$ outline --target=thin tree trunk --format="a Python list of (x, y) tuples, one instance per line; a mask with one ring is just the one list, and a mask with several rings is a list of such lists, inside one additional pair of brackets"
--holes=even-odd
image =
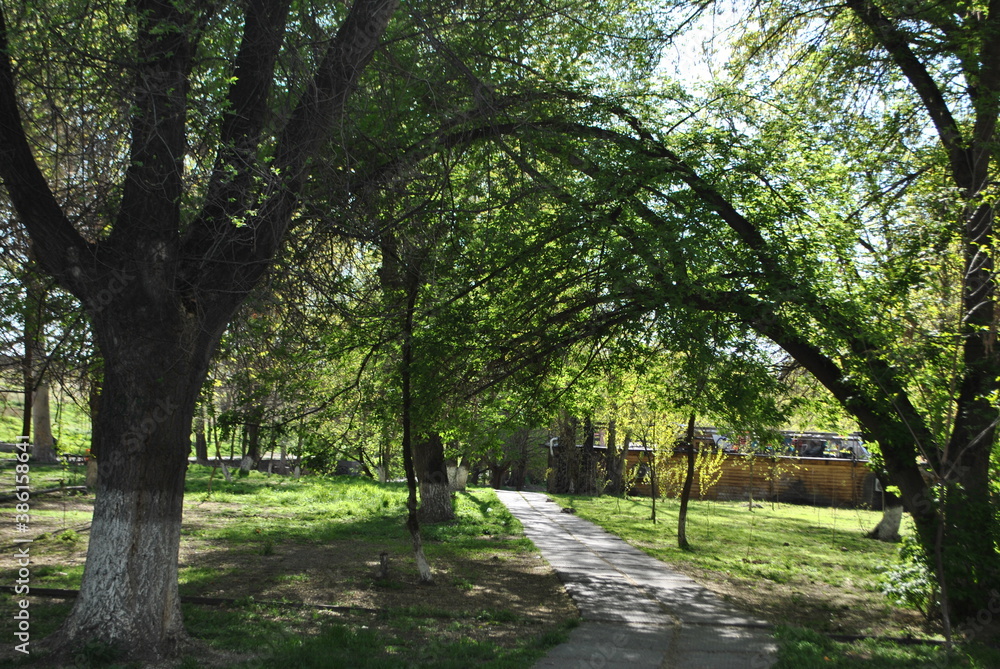
[(29, 442), (32, 432), (32, 423), (34, 392), (35, 392), (32, 355), (33, 341), (30, 341), (28, 333), (26, 328), (24, 343), (25, 343), (25, 354), (23, 364), (22, 383), (24, 398), (21, 435)]
[(205, 421), (204, 408), (202, 407), (198, 412), (195, 421), (195, 452), (197, 464), (207, 465), (209, 460), (207, 442), (205, 428)]
[(685, 440), (687, 462), (685, 478), (681, 493), (677, 535), (678, 547), (682, 549), (689, 549), (690, 545), (686, 536), (686, 525), (688, 508), (695, 472), (695, 450), (694, 437), (695, 415), (693, 412), (689, 417)]
[(401, 375), (402, 397), (402, 440), (403, 460), (408, 489), (407, 508), (407, 527), (410, 533), (420, 580), (423, 584), (433, 584), (433, 578), (430, 567), (423, 550), (417, 502), (417, 482), (413, 456), (412, 421), (412, 402), (411, 374), (413, 358), (412, 343), (413, 313), (416, 300), (416, 286), (411, 286), (407, 296), (406, 312), (404, 318)]
[(656, 504), (658, 495), (657, 482), (657, 474), (656, 476), (657, 466), (655, 450), (652, 454), (651, 458), (647, 443), (644, 437), (643, 446), (647, 456), (647, 461), (649, 464), (651, 495), (651, 520), (653, 524), (657, 524)]

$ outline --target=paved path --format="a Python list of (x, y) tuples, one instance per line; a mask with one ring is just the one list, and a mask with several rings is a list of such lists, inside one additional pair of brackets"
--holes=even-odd
[(669, 569), (665, 564), (645, 554), (597, 526), (562, 510), (543, 494), (497, 490), (497, 494), (514, 516), (522, 522), (525, 532), (548, 561), (581, 611), (583, 622), (571, 632), (569, 641), (553, 649), (535, 665), (535, 669), (767, 669), (773, 665), (775, 648), (768, 624), (742, 613), (688, 577)]

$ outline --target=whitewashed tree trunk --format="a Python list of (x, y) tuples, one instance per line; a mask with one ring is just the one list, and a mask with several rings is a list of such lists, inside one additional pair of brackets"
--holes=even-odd
[(207, 368), (208, 350), (201, 356), (193, 356), (183, 334), (175, 339), (173, 349), (161, 329), (156, 337), (130, 337), (131, 345), (115, 348), (101, 337), (106, 366), (95, 452), (99, 472), (87, 558), (80, 593), (69, 616), (55, 637), (56, 651), (75, 649), (95, 639), (116, 648), (129, 660), (156, 660), (174, 654), (187, 639), (183, 626), (177, 586), (177, 569), (184, 486), (195, 398)]
[(33, 400), (32, 417), (34, 438), (33, 442), (32, 457), (35, 462), (53, 464), (59, 462), (55, 450), (55, 446), (51, 423), (49, 388), (48, 382), (43, 380), (38, 383), (35, 391)]
[[(119, 490), (102, 489), (95, 509), (84, 576), (76, 606), (62, 629), (66, 641), (98, 639), (134, 657), (143, 655), (137, 646), (148, 646), (150, 658), (175, 653), (186, 637), (182, 620), (177, 583), (177, 567), (181, 520), (181, 495), (169, 491)], [(151, 630), (157, 630), (160, 638), (148, 638)]]
[(868, 535), (871, 538), (886, 542), (896, 542), (900, 541), (900, 536), (899, 531), (904, 510), (902, 505), (894, 505), (885, 507), (882, 517), (879, 522)]
[(445, 477), (441, 477), (441, 480), (421, 480), (419, 485), (420, 493), (420, 522), (444, 522), (454, 519), (455, 515), (451, 495), (451, 490)]

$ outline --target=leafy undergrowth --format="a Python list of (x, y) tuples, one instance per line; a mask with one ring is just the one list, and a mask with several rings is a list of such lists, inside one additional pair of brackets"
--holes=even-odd
[[(766, 503), (752, 506), (746, 502), (691, 501), (687, 523), (690, 551), (676, 548), (677, 500), (657, 501), (657, 524), (651, 523), (652, 500), (553, 495), (561, 505), (573, 507), (578, 515), (600, 525), (653, 556), (688, 574), (732, 602), (780, 626), (781, 667), (1000, 667), (1000, 654), (985, 645), (968, 644), (948, 657), (937, 643), (915, 646), (885, 641), (833, 642), (824, 634), (925, 639), (932, 642), (941, 641), (940, 630), (933, 626), (915, 609), (897, 605), (883, 594), (886, 570), (899, 564), (899, 546), (875, 541), (864, 536), (881, 518), (880, 512)], [(908, 518), (901, 527), (904, 534), (913, 531)]]
[[(521, 527), (489, 489), (474, 489), (456, 495), (456, 521), (424, 527), (425, 548), (434, 570), (435, 586), (420, 585), (404, 523), (406, 490), (403, 484), (382, 485), (363, 479), (251, 475), (228, 482), (208, 467), (191, 467), (188, 478), (179, 573), (181, 595), (227, 600), (221, 605), (184, 604), (185, 625), (200, 647), (179, 665), (250, 669), (272, 667), (526, 667), (564, 637), (578, 614), (559, 583), (522, 534)], [(93, 497), (55, 495), (32, 500), (32, 587), (78, 588), (89, 535), (87, 523)], [(32, 639), (36, 642), (57, 629), (70, 610), (69, 601), (34, 596), (31, 601)], [(78, 657), (77, 666), (114, 666), (115, 649), (93, 646)], [(13, 546), (13, 507), (0, 507), (11, 521), (0, 527), (0, 546)], [(61, 475), (59, 468), (32, 467), (36, 484)], [(12, 559), (0, 564), (0, 582), (13, 583), (16, 569)], [(15, 605), (9, 594), (0, 596), (0, 616), (9, 621)], [(16, 664), (10, 644), (2, 650), (9, 666)], [(383, 560), (388, 566), (388, 576), (379, 573)]]

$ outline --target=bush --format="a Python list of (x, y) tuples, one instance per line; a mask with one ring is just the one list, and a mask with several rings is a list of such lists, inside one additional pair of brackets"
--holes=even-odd
[(919, 610), (929, 622), (936, 614), (938, 606), (937, 596), (938, 588), (933, 572), (929, 567), (929, 561), (923, 549), (914, 537), (908, 536), (902, 539), (899, 548), (899, 561), (897, 565), (885, 568), (878, 577), (880, 591), (896, 604)]

